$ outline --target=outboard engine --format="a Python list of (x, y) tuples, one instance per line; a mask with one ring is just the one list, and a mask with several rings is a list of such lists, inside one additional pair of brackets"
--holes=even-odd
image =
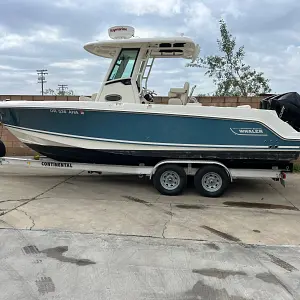
[(4, 143), (0, 140), (0, 157), (4, 157), (6, 154), (6, 148)]
[(291, 92), (287, 93), (278, 95), (270, 96), (261, 100), (260, 105), (260, 109), (275, 110), (279, 118), (291, 125), (295, 130), (300, 131), (300, 95), (295, 92)]

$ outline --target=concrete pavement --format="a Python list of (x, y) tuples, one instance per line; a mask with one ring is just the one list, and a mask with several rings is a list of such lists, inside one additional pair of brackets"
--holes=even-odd
[(204, 198), (197, 195), (191, 186), (183, 196), (171, 197), (159, 195), (149, 181), (130, 176), (101, 176), (75, 172), (10, 168), (2, 166), (0, 170), (0, 244), (0, 256), (1, 262), (0, 275), (2, 288), (9, 287), (4, 299), (194, 299), (299, 299), (300, 291), (299, 227), (300, 221), (299, 174), (288, 178), (286, 189), (271, 180), (244, 180), (234, 183), (223, 197), (218, 199)]
[(174, 299), (178, 300), (215, 299), (221, 300), (228, 299), (240, 300), (249, 299), (299, 299), (300, 288), (299, 281), (300, 260), (298, 247), (258, 246), (251, 248), (233, 243), (205, 242), (118, 236), (49, 231), (25, 231), (1, 230), (0, 235), (1, 241), (10, 241), (0, 248), (1, 267), (0, 272), (0, 282), (3, 299), (83, 299), (87, 300), (102, 299)]

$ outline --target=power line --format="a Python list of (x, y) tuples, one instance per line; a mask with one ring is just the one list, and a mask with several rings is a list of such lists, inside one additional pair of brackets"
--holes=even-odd
[(60, 95), (64, 95), (66, 90), (68, 89), (68, 85), (64, 84), (59, 84), (58, 87), (58, 91)]
[(41, 83), (42, 92), (41, 90), (42, 96), (44, 93), (44, 83), (48, 82), (45, 79), (45, 75), (48, 75), (47, 70), (41, 69), (43, 70), (37, 70), (38, 79), (38, 83)]

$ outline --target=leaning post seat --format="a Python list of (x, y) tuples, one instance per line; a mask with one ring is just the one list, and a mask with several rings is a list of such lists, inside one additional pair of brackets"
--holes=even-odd
[(171, 98), (168, 100), (168, 104), (171, 105), (183, 105), (183, 104), (180, 98)]
[[(178, 104), (186, 105), (188, 98), (189, 87), (189, 83), (187, 81), (182, 88), (171, 88), (168, 94), (169, 99), (168, 104), (175, 104), (180, 105)], [(175, 100), (176, 99), (178, 100)]]
[(94, 102), (97, 96), (97, 93), (95, 93), (90, 96), (92, 97), (82, 96), (84, 95), (80, 96), (79, 97), (79, 101), (92, 101)]

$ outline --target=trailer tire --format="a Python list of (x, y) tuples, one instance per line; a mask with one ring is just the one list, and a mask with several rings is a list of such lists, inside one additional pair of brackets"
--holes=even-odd
[(6, 154), (6, 148), (4, 143), (0, 140), (0, 157), (4, 157)]
[(205, 166), (199, 169), (196, 173), (194, 177), (194, 184), (197, 191), (200, 195), (207, 197), (214, 197), (214, 198), (222, 196), (225, 191), (228, 187), (230, 182), (230, 179), (228, 174), (224, 168), (217, 166), (209, 165), (211, 166)]
[(180, 195), (183, 191), (186, 186), (187, 182), (187, 176), (184, 168), (178, 165), (171, 164), (167, 164), (159, 167), (154, 174), (153, 178), (153, 182), (154, 186), (160, 193), (164, 195), (173, 196)]

